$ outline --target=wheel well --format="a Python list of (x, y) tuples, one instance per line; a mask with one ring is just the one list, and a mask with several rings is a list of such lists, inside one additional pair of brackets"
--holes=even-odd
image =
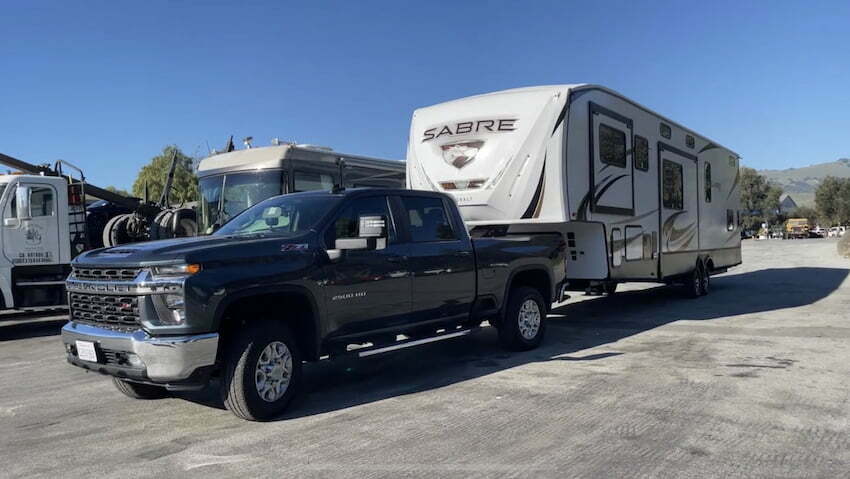
[(299, 348), (306, 360), (315, 360), (319, 358), (315, 324), (315, 313), (311, 302), (304, 294), (294, 293), (273, 293), (254, 295), (240, 298), (227, 306), (221, 320), (220, 335), (225, 339), (231, 337), (240, 327), (248, 322), (269, 321), (281, 321), (287, 325), (296, 339)]
[(535, 269), (518, 272), (513, 278), (511, 282), (509, 291), (517, 287), (526, 286), (536, 289), (540, 292), (544, 299), (547, 308), (549, 308), (552, 302), (551, 293), (551, 281), (548, 274), (543, 270)]

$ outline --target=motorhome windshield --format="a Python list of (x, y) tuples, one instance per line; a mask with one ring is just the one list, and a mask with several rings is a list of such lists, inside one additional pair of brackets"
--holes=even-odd
[(284, 193), (283, 173), (279, 170), (266, 170), (262, 171), (231, 173), (224, 175), (212, 176), (200, 179), (199, 184), (201, 199), (200, 231), (209, 234), (216, 224), (221, 225), (240, 212), (269, 198)]
[(320, 220), (338, 203), (338, 199), (326, 196), (314, 197), (292, 196), (288, 195), (269, 199), (242, 212), (213, 234), (217, 236), (233, 236), (261, 234), (267, 234), (283, 236), (294, 236), (302, 234), (315, 227)]

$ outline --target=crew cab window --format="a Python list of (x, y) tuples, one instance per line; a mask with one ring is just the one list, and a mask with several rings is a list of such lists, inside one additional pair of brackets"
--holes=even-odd
[(375, 197), (360, 198), (353, 201), (347, 206), (343, 208), (325, 234), (325, 242), (327, 248), (334, 248), (336, 239), (358, 238), (359, 234), (359, 216), (383, 216), (387, 218), (387, 223), (388, 241), (391, 243), (395, 241), (396, 236), (386, 196), (373, 196)]
[(53, 216), (55, 212), (55, 201), (53, 189), (49, 187), (33, 187), (30, 191), (30, 213), (32, 217), (36, 217)]
[(607, 164), (619, 167), (625, 168), (627, 163), (626, 156), (626, 134), (619, 130), (600, 122), (599, 127), (599, 153), (601, 162)]
[(677, 163), (666, 159), (663, 162), (663, 205), (665, 208), (682, 210), (684, 202), (683, 199), (683, 166)]
[(454, 240), (458, 238), (451, 225), (442, 200), (438, 198), (424, 197), (408, 197), (401, 198), (407, 215), (413, 242), (428, 242)]

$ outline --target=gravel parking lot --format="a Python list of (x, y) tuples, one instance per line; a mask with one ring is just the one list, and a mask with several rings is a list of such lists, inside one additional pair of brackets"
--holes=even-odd
[(196, 477), (410, 476), (471, 477), (828, 477), (846, 475), (850, 464), (850, 386), (849, 261), (838, 257), (834, 240), (750, 241), (744, 243), (744, 265), (714, 279), (710, 297), (686, 300), (673, 288), (630, 284), (612, 297), (575, 297), (554, 310), (543, 348), (526, 353), (502, 353), (491, 327), (466, 337), (364, 360), (325, 361), (305, 368), (309, 392), (296, 403), (288, 416), (270, 424), (239, 421), (224, 409), (212, 390), (156, 401), (135, 401), (118, 394), (108, 378), (66, 365), (58, 331), (64, 320), (55, 316), (34, 321), (0, 320), (0, 477)]

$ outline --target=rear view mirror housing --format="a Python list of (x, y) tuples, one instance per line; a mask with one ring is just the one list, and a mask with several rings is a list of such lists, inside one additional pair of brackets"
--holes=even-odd
[(6, 227), (18, 227), (20, 224), (20, 220), (17, 218), (5, 218), (2, 224)]

